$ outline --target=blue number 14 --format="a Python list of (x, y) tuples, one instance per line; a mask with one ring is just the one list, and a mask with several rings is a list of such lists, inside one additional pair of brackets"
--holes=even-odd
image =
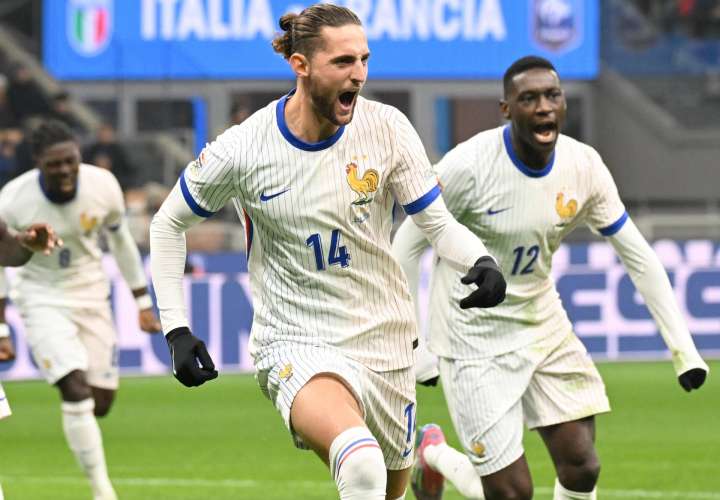
[[(340, 265), (344, 268), (349, 266), (351, 258), (345, 246), (340, 245), (341, 234), (339, 229), (334, 229), (331, 234), (330, 251), (328, 257), (328, 265)], [(321, 271), (326, 269), (322, 244), (322, 239), (320, 233), (314, 233), (306, 241), (307, 246), (313, 247), (317, 270)]]

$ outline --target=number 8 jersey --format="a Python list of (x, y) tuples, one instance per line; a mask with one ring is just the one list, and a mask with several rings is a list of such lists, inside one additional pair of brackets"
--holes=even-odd
[(419, 212), (439, 196), (438, 182), (417, 133), (403, 114), (389, 106), (358, 97), (353, 121), (322, 142), (306, 143), (294, 136), (285, 122), (284, 107), (292, 93), (260, 110), (241, 124), (227, 130), (202, 151), (198, 159), (190, 164), (181, 176), (180, 186), (186, 201), (197, 215), (208, 217), (232, 198), (245, 223), (249, 271), (253, 295), (254, 315), (250, 348), (256, 358), (264, 347), (284, 343), (330, 346), (378, 371), (399, 369), (413, 364), (412, 344), (417, 335), (413, 307), (402, 270), (389, 252), (393, 209), (396, 201), (410, 214)]
[[(483, 357), (509, 352), (552, 335), (566, 335), (572, 328), (550, 273), (553, 255), (566, 235), (583, 222), (606, 237), (615, 234), (627, 220), (627, 214), (610, 173), (595, 150), (565, 135), (559, 136), (553, 155), (543, 169), (533, 169), (523, 164), (513, 149), (509, 125), (480, 133), (452, 149), (436, 166), (443, 186), (443, 198), (454, 217), (478, 236), (501, 265), (508, 285), (505, 302), (491, 309), (462, 310), (456, 305), (470, 290), (459, 282), (459, 274), (442, 260), (435, 266), (430, 306), (430, 348), (435, 354), (458, 359)], [(445, 334), (451, 324), (452, 332)]]
[(103, 228), (112, 230), (118, 228), (123, 221), (124, 203), (122, 191), (114, 175), (108, 171), (91, 165), (80, 164), (78, 174), (78, 182), (76, 196), (67, 202), (58, 204), (50, 201), (42, 189), (40, 169), (33, 169), (9, 182), (0, 193), (0, 214), (13, 229), (20, 231), (35, 223), (42, 222), (49, 223), (63, 242), (63, 246), (48, 256), (36, 252), (27, 264), (18, 270), (17, 283), (13, 290), (13, 299), (27, 306), (46, 305), (69, 307), (92, 307), (107, 303), (110, 293), (109, 281), (104, 272), (101, 261), (102, 251), (98, 242), (98, 232)]

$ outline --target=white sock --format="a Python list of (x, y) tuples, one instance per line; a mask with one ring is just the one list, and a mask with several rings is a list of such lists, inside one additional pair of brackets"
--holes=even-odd
[(376, 440), (367, 427), (354, 427), (346, 430), (336, 437), (331, 445), (329, 456), (331, 473), (337, 485), (341, 500), (385, 500), (386, 494), (387, 472), (382, 452)]
[(3, 489), (2, 491), (2, 487), (0, 484), (0, 500), (4, 500)]
[(107, 471), (101, 433), (93, 412), (94, 408), (94, 400), (90, 398), (77, 402), (62, 402), (62, 420), (64, 433), (69, 447), (74, 454), (83, 471), (90, 481), (95, 500), (116, 500), (117, 497), (110, 481)]
[(597, 500), (597, 488), (595, 488), (590, 492), (576, 492), (569, 490), (562, 486), (558, 479), (556, 477), (555, 484), (553, 500)]
[(485, 499), (481, 479), (468, 457), (464, 454), (456, 450), (445, 443), (441, 443), (437, 445), (429, 445), (424, 448), (423, 456), (426, 462), (435, 470), (444, 476), (460, 493), (464, 498), (479, 499)]

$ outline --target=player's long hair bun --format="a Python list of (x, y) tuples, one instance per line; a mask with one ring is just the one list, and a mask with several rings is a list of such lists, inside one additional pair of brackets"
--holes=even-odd
[(273, 49), (278, 53), (282, 55), (285, 59), (289, 59), (293, 52), (292, 34), (294, 21), (299, 17), (298, 14), (292, 13), (282, 15), (279, 21), (279, 27), (283, 32), (274, 38), (272, 42)]
[(296, 52), (304, 55), (309, 58), (321, 43), (321, 31), (323, 27), (341, 27), (349, 24), (362, 25), (359, 19), (350, 9), (332, 4), (315, 4), (299, 13), (287, 13), (280, 17), (279, 26), (282, 31), (273, 39), (272, 44), (274, 50), (288, 60)]

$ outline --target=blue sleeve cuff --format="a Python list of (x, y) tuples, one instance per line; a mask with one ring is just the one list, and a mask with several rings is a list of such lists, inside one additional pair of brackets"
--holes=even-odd
[(186, 171), (183, 171), (180, 177), (180, 181), (181, 189), (183, 196), (186, 202), (193, 212), (197, 215), (206, 218), (214, 215), (214, 212), (211, 212), (204, 209), (198, 204), (192, 196), (187, 185), (184, 175)]
[(441, 193), (441, 189), (439, 185), (437, 185), (428, 192), (418, 199), (406, 205), (403, 205), (403, 208), (407, 215), (412, 215), (417, 213), (421, 211), (433, 202)]
[(599, 229), (600, 234), (604, 236), (611, 236), (617, 233), (625, 224), (629, 217), (628, 213), (624, 212), (615, 222), (608, 226), (604, 228)]

